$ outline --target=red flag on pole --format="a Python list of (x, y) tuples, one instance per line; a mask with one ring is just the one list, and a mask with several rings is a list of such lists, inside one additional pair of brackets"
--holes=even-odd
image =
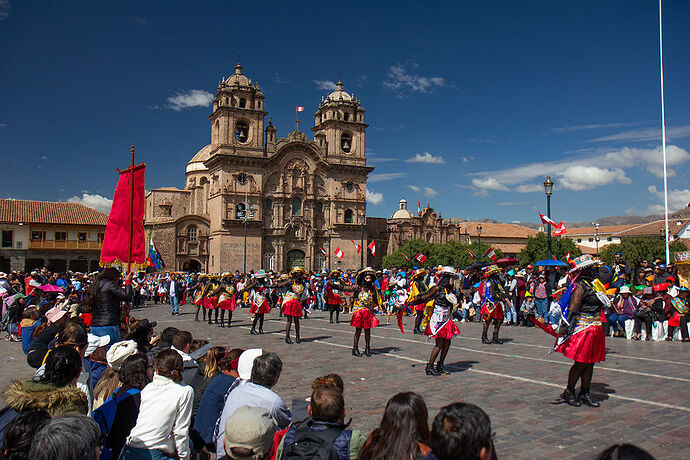
[(418, 200), (418, 215), (421, 215), (421, 210), (422, 210), (421, 206), (421, 202), (422, 201)]
[(143, 224), (144, 216), (144, 199), (145, 163), (134, 165), (134, 146), (132, 146), (130, 167), (125, 170), (117, 170), (120, 175), (114, 196), (106, 227), (100, 258), (101, 266), (121, 265), (124, 269), (129, 271), (146, 267), (145, 237)]
[(368, 247), (370, 250), (372, 254), (372, 256), (375, 256), (376, 250), (375, 244), (375, 240), (372, 240)]
[(472, 260), (477, 260), (476, 255), (468, 248), (467, 247), (467, 252), (468, 252)]
[(555, 221), (552, 220), (548, 217), (540, 213), (539, 213), (541, 220), (543, 224), (549, 224), (553, 226), (554, 227), (558, 227), (558, 226)]
[(344, 254), (342, 250), (338, 247), (337, 247), (334, 253), (335, 256), (342, 259), (344, 258)]
[(485, 252), (484, 256), (488, 257), (493, 261), (497, 260), (497, 256), (492, 248), (490, 248)]
[(558, 236), (562, 235), (567, 234), (567, 230), (562, 221), (559, 221), (559, 223), (556, 227), (554, 231), (554, 235)]
[(321, 247), (319, 248), (322, 253), (325, 257), (328, 257), (328, 255), (326, 251), (322, 248)]
[(425, 263), (424, 262), (427, 258), (423, 253), (419, 252), (415, 257), (415, 259), (421, 263)]
[(302, 112), (304, 111), (304, 107), (300, 106), (297, 106), (296, 108), (296, 112)]
[(410, 262), (410, 260), (408, 256), (406, 255), (405, 254), (405, 253), (401, 251), (401, 253), (405, 259), (409, 262)]
[(351, 241), (355, 247), (357, 255), (358, 254), (361, 252), (361, 245), (360, 245), (353, 240), (351, 240)]

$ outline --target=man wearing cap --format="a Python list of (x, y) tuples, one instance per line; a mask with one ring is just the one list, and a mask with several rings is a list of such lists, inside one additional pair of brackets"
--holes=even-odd
[(625, 323), (630, 320), (634, 320), (635, 312), (637, 309), (637, 300), (633, 297), (629, 286), (625, 285), (620, 287), (618, 300), (615, 304), (615, 308), (617, 317), (617, 320), (623, 329), (623, 337), (625, 334)]
[(241, 459), (262, 460), (270, 458), (272, 451), (273, 438), (276, 430), (276, 424), (270, 414), (265, 408), (259, 407), (241, 406), (227, 420), (224, 426), (223, 446), (226, 457), (219, 453), (218, 459)]
[(110, 342), (110, 336), (103, 336), (101, 337), (88, 333), (88, 345), (86, 349), (85, 356), (89, 361), (91, 372), (92, 385), (95, 388), (102, 375), (109, 366), (108, 365), (106, 356), (107, 346)]
[(654, 273), (654, 284), (658, 284), (665, 283), (667, 278), (668, 274), (666, 270), (666, 265), (662, 263), (658, 263), (660, 264), (657, 264)]

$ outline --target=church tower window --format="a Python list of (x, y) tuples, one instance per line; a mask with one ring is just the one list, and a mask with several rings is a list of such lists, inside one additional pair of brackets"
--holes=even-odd
[(242, 121), (238, 121), (236, 125), (235, 130), (235, 136), (236, 140), (242, 143), (247, 142), (248, 138), (248, 132), (249, 128), (246, 122)]
[(187, 241), (190, 242), (196, 242), (197, 240), (197, 227), (192, 225), (187, 228)]
[(347, 133), (342, 133), (341, 138), (341, 148), (345, 153), (349, 153), (351, 152), (352, 144), (352, 138), (351, 134)]
[(272, 211), (273, 203), (272, 204), (272, 199), (268, 198), (267, 200), (266, 198), (265, 205), (266, 211)]
[(238, 219), (243, 219), (245, 215), (245, 204), (243, 203), (239, 203), (236, 207), (235, 214), (235, 218)]
[(346, 112), (344, 114), (344, 121), (349, 121), (350, 114)]
[(246, 108), (247, 103), (246, 99), (242, 98), (240, 98), (239, 103), (239, 107), (242, 108)]
[(353, 211), (350, 209), (346, 209), (344, 215), (344, 222), (347, 224), (352, 224), (353, 222)]
[(292, 201), (292, 215), (298, 216), (302, 214), (302, 200), (298, 197), (294, 197)]

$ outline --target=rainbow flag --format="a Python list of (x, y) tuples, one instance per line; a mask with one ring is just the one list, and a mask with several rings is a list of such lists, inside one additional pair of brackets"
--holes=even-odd
[(165, 269), (165, 265), (159, 252), (156, 247), (154, 242), (151, 237), (150, 241), (147, 260), (147, 264), (152, 267), (158, 270), (162, 270)]

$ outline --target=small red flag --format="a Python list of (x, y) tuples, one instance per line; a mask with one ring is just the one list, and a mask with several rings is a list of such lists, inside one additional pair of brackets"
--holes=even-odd
[(410, 260), (408, 256), (404, 254), (405, 253), (401, 251), (401, 253), (405, 259), (409, 262), (410, 262)]
[(368, 247), (370, 250), (373, 256), (375, 256), (376, 251), (375, 240), (372, 240)]
[(472, 259), (472, 260), (476, 260), (477, 259), (475, 254), (468, 248), (467, 251)]
[(358, 254), (359, 254), (361, 250), (361, 245), (360, 245), (353, 240), (351, 240), (351, 241), (355, 247), (357, 255)]
[(427, 258), (423, 253), (419, 252), (415, 257), (415, 259), (421, 263), (425, 263), (424, 262)]
[(485, 252), (484, 256), (488, 257), (493, 261), (495, 261), (497, 259), (497, 255), (496, 254), (492, 248), (490, 248)]
[(304, 111), (304, 107), (300, 106), (297, 106), (296, 108), (296, 112), (302, 112)]
[(549, 224), (553, 226), (554, 227), (558, 227), (558, 225), (552, 220), (548, 217), (540, 213), (539, 213), (541, 220), (543, 224)]
[(421, 202), (422, 201), (418, 200), (418, 215), (421, 215), (421, 210), (422, 210), (421, 206)]
[(338, 247), (337, 247), (334, 253), (336, 257), (343, 259), (344, 258), (344, 254), (342, 250)]
[(320, 247), (321, 248), (319, 248), (323, 255), (327, 257), (328, 257), (328, 255), (324, 249)]

